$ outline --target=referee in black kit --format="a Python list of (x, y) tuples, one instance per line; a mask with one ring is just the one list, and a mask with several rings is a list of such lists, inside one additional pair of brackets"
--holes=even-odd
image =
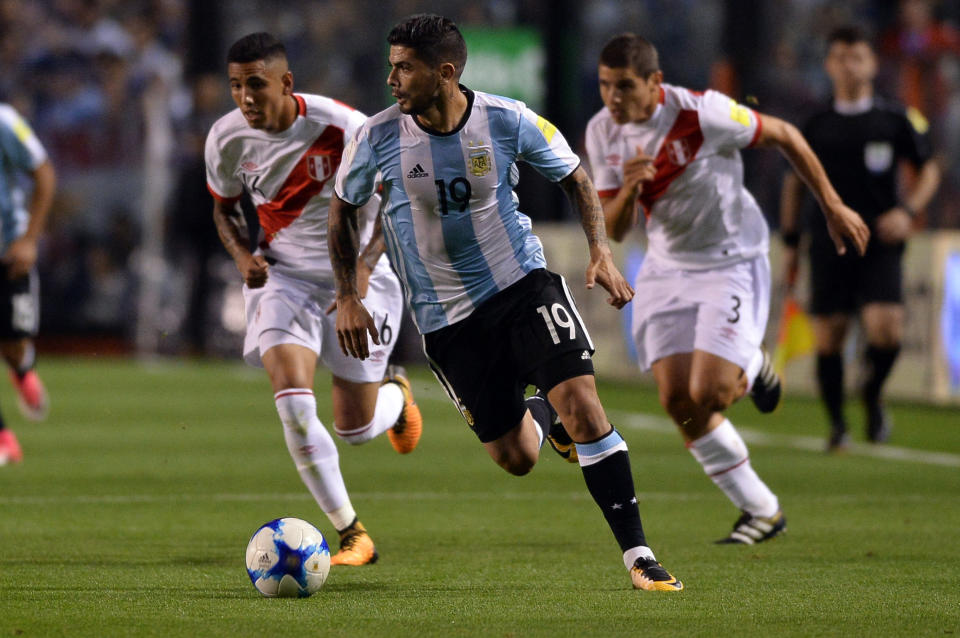
[[(859, 213), (870, 227), (871, 236), (865, 256), (860, 259), (853, 250), (838, 256), (821, 215), (805, 215), (810, 232), (811, 312), (817, 353), (816, 378), (831, 423), (827, 451), (842, 451), (849, 442), (844, 414), (843, 347), (851, 315), (859, 311), (866, 343), (864, 382), (860, 392), (866, 409), (866, 437), (873, 443), (884, 443), (890, 435), (892, 424), (882, 405), (881, 391), (901, 348), (904, 319), (901, 263), (906, 240), (912, 232), (915, 213), (925, 208), (936, 192), (941, 173), (927, 134), (928, 124), (918, 111), (874, 96), (873, 82), (877, 71), (877, 57), (865, 34), (852, 25), (835, 29), (829, 36), (825, 68), (834, 88), (833, 106), (810, 118), (803, 132), (844, 202)], [(799, 213), (804, 194), (801, 180), (791, 172), (786, 176), (782, 198), (781, 223), (788, 283), (793, 281), (797, 270), (800, 229)], [(918, 169), (917, 177), (909, 193), (897, 193), (897, 168), (904, 159)]]

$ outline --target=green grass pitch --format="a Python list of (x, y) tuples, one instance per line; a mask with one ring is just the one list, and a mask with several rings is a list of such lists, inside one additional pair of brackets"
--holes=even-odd
[[(0, 468), (0, 638), (7, 636), (623, 636), (939, 636), (960, 634), (960, 409), (892, 404), (896, 428), (889, 447), (861, 445), (842, 458), (820, 452), (824, 434), (819, 403), (790, 396), (773, 416), (760, 416), (747, 400), (729, 412), (749, 442), (754, 466), (778, 494), (789, 520), (788, 535), (757, 547), (716, 546), (738, 514), (684, 449), (647, 386), (602, 383), (600, 397), (628, 442), (647, 535), (659, 558), (687, 587), (680, 595), (633, 592), (614, 541), (584, 486), (579, 470), (547, 450), (529, 477), (512, 478), (493, 464), (429, 373), (413, 370), (414, 384), (426, 423), (421, 446), (409, 456), (395, 455), (385, 437), (355, 448), (338, 443), (342, 464), (355, 507), (377, 543), (382, 561), (363, 568), (334, 567), (323, 591), (304, 600), (263, 599), (256, 593), (245, 574), (243, 552), (250, 534), (261, 524), (280, 515), (312, 520), (328, 537), (334, 532), (301, 483), (288, 456), (265, 374), (236, 364), (43, 358), (39, 368), (53, 397), (50, 419), (41, 425), (22, 421), (8, 383), (0, 389), (0, 408), (25, 449), (24, 464)], [(321, 418), (331, 426), (326, 373), (320, 370), (317, 388)], [(859, 413), (851, 405), (851, 419), (861, 440)]]

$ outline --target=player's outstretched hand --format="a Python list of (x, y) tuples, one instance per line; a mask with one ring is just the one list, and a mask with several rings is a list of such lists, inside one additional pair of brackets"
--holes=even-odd
[(380, 345), (379, 335), (375, 323), (358, 296), (348, 296), (337, 299), (337, 307), (336, 330), (340, 347), (344, 354), (363, 360), (369, 356), (369, 350), (367, 338), (367, 332), (375, 344)]
[(859, 214), (841, 202), (826, 213), (826, 221), (829, 234), (835, 245), (838, 254), (842, 255), (846, 253), (846, 247), (845, 240), (850, 240), (860, 256), (864, 256), (870, 235), (870, 230)]
[(591, 260), (586, 272), (586, 287), (591, 290), (597, 282), (611, 295), (607, 300), (609, 304), (619, 309), (625, 306), (634, 297), (634, 291), (615, 265), (608, 245), (591, 247)]
[(249, 288), (261, 288), (267, 283), (269, 266), (265, 258), (261, 255), (250, 255), (249, 258), (237, 264), (238, 269), (244, 281)]

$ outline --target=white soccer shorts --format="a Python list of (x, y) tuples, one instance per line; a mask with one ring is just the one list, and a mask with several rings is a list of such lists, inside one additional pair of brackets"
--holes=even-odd
[(728, 266), (710, 270), (684, 270), (659, 266), (649, 259), (644, 262), (636, 278), (632, 312), (632, 333), (636, 346), (640, 368), (647, 371), (655, 361), (671, 355), (702, 350), (726, 359), (745, 370), (761, 344), (765, 333), (770, 303), (770, 266), (766, 254)]
[(262, 367), (261, 355), (272, 347), (282, 344), (298, 344), (317, 352), (320, 361), (336, 376), (346, 380), (359, 383), (381, 381), (400, 329), (403, 307), (403, 299), (400, 284), (383, 259), (371, 277), (364, 305), (373, 318), (380, 335), (380, 346), (368, 341), (370, 356), (364, 360), (344, 355), (340, 349), (336, 332), (336, 312), (326, 315), (326, 309), (335, 300), (335, 290), (333, 282), (323, 284), (297, 279), (271, 271), (266, 285), (258, 289), (243, 288), (247, 326), (244, 348), (244, 359), (250, 365)]

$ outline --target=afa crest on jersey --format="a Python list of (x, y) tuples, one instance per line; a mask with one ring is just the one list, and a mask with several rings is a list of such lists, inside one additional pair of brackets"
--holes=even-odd
[(317, 154), (308, 156), (307, 160), (308, 172), (311, 178), (317, 181), (324, 182), (333, 176), (337, 166), (335, 160), (328, 155), (323, 155)]
[(492, 165), (490, 157), (490, 147), (482, 144), (482, 142), (468, 142), (471, 174), (477, 177), (482, 177), (490, 173), (492, 169)]

